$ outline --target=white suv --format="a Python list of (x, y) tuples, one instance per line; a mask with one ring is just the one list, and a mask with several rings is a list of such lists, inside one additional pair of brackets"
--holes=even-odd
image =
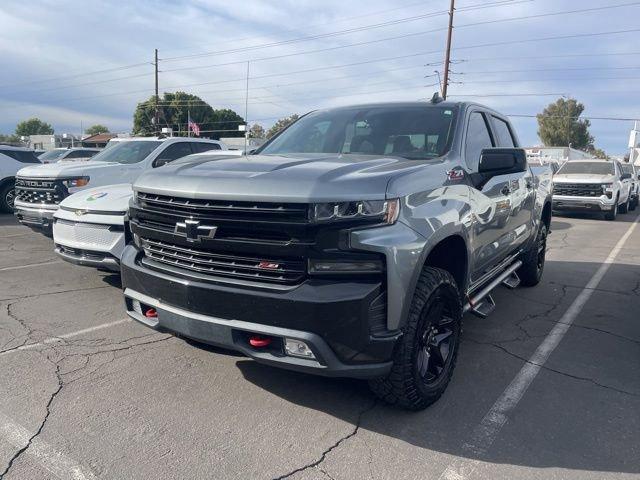
[(34, 151), (26, 148), (0, 145), (0, 212), (10, 213), (13, 209), (15, 196), (14, 189), (14, 185), (16, 173), (27, 165), (31, 164), (42, 165)]
[(568, 211), (573, 212), (602, 212), (607, 220), (615, 220), (618, 212), (625, 213), (629, 212), (632, 195), (631, 175), (623, 171), (619, 161), (590, 159), (588, 160), (575, 160), (566, 162), (554, 176), (553, 205), (554, 212)]
[(147, 170), (159, 167), (184, 156), (211, 150), (227, 150), (223, 143), (214, 140), (178, 137), (165, 138), (149, 137), (133, 137), (111, 139), (106, 148), (88, 161), (80, 162), (61, 162), (24, 168), (17, 173), (15, 185), (16, 189), (15, 208), (17, 218), (22, 223), (42, 230), (47, 234), (51, 234), (53, 216), (59, 207), (59, 203), (70, 194), (89, 188), (134, 182), (140, 174)]

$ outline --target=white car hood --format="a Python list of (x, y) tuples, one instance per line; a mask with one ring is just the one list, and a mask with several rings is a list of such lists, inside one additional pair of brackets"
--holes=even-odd
[(129, 202), (133, 194), (131, 184), (120, 184), (110, 186), (90, 188), (71, 195), (65, 199), (60, 204), (61, 207), (70, 209), (106, 212), (124, 212), (128, 210)]
[(612, 183), (616, 181), (616, 177), (613, 175), (585, 174), (556, 174), (554, 177), (554, 183)]
[(36, 165), (23, 168), (19, 171), (17, 175), (23, 177), (54, 178), (65, 178), (75, 176), (82, 176), (86, 175), (91, 176), (92, 171), (98, 173), (107, 170), (111, 170), (118, 169), (121, 165), (115, 162), (88, 161), (60, 162), (50, 164)]

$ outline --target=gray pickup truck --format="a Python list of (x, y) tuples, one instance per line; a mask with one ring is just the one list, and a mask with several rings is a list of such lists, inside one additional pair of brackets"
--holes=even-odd
[(335, 108), (308, 113), (249, 157), (186, 157), (136, 180), (129, 214), (133, 241), (122, 256), (122, 282), (128, 315), (150, 327), (237, 351), (265, 364), (317, 374), (369, 379), (373, 391), (385, 401), (410, 409), (421, 409), (438, 400), (449, 382), (458, 356), (463, 314), (470, 311), (484, 318), (495, 307), (490, 292), (500, 284), (535, 286), (542, 277), (551, 215), (551, 172), (533, 173), (506, 116), (478, 104), (444, 102), (436, 98), (431, 102), (391, 103)]

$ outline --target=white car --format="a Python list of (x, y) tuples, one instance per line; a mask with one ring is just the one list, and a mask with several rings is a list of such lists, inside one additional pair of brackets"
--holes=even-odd
[(57, 148), (41, 153), (38, 157), (42, 163), (47, 164), (52, 163), (56, 163), (60, 161), (74, 161), (87, 160), (101, 151), (101, 149), (95, 148), (74, 147), (70, 148)]
[[(128, 240), (128, 217), (127, 212), (130, 200), (133, 195), (130, 183), (89, 189), (71, 195), (62, 201), (54, 215), (53, 232), (55, 251), (65, 261), (78, 265), (95, 267), (101, 270), (118, 271), (121, 254)], [(178, 161), (188, 161), (215, 157), (237, 156), (242, 155), (243, 151), (217, 150), (189, 156)]]
[(14, 189), (15, 178), (18, 171), (26, 166), (31, 164), (42, 165), (34, 151), (26, 148), (0, 145), (0, 212), (9, 213), (13, 211), (14, 201), (15, 196)]
[(72, 195), (61, 202), (60, 207), (54, 214), (53, 235), (56, 253), (63, 259), (74, 264), (95, 267), (105, 270), (119, 271), (120, 256), (126, 244), (127, 212), (132, 193), (131, 183), (89, 189)]
[(61, 162), (24, 168), (17, 173), (15, 184), (15, 214), (20, 222), (50, 234), (52, 229), (53, 214), (58, 210), (59, 203), (71, 194), (90, 188), (117, 184), (132, 183), (146, 170), (159, 167), (174, 160), (191, 154), (212, 150), (227, 150), (223, 143), (214, 140), (180, 137), (163, 138), (151, 137), (133, 137), (111, 139), (106, 148), (88, 161), (78, 162)]

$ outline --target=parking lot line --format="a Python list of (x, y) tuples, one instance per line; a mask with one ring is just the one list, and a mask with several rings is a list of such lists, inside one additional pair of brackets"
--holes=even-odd
[(41, 342), (25, 345), (12, 349), (0, 352), (0, 357), (6, 355), (17, 352), (36, 348), (40, 346), (61, 342), (66, 339), (72, 338), (83, 334), (92, 332), (130, 322), (132, 319), (127, 318), (119, 320), (99, 325), (57, 336), (48, 338)]
[(638, 216), (608, 255), (602, 264), (564, 314), (545, 338), (516, 376), (473, 431), (469, 440), (462, 445), (462, 453), (464, 457), (460, 456), (449, 465), (440, 476), (438, 480), (467, 480), (481, 462), (479, 458), (486, 453), (493, 443), (501, 429), (507, 423), (509, 413), (515, 408), (552, 353), (558, 345), (586, 304), (611, 266), (640, 221), (640, 216)]
[(61, 452), (55, 450), (52, 446), (38, 438), (31, 440), (34, 435), (21, 425), (16, 423), (4, 414), (0, 412), (0, 434), (3, 439), (16, 448), (23, 449), (29, 444), (29, 448), (25, 453), (35, 458), (41, 466), (61, 480), (88, 480), (96, 478), (94, 474), (85, 468), (79, 465)]
[(33, 267), (50, 265), (59, 263), (63, 263), (62, 262), (61, 260), (52, 260), (54, 261), (43, 262), (18, 266), (6, 267), (0, 268), (0, 272), (3, 271), (7, 271), (24, 269)]

